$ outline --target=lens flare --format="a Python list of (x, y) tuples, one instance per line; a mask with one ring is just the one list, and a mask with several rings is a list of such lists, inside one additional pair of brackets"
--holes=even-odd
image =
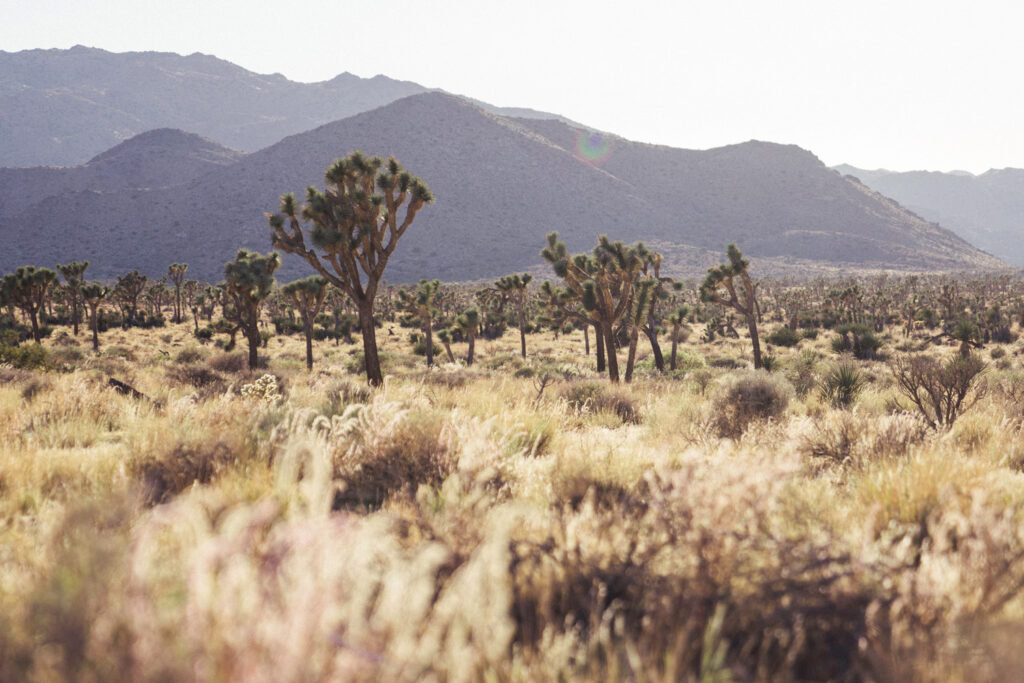
[(582, 162), (592, 166), (600, 166), (610, 155), (613, 146), (611, 137), (595, 131), (590, 132), (582, 131), (577, 134), (575, 150), (575, 156)]

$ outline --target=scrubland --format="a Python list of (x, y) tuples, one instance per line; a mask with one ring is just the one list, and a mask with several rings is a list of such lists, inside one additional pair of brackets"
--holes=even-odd
[[(612, 386), (583, 354), (582, 335), (530, 334), (528, 360), (518, 358), (518, 333), (477, 342), (477, 362), (428, 369), (403, 338), (381, 335), (386, 385), (370, 391), (359, 373), (360, 346), (318, 342), (314, 369), (306, 372), (301, 337), (272, 337), (261, 352), (266, 367), (249, 374), (243, 355), (197, 344), (188, 325), (104, 333), (100, 352), (59, 330), (46, 342), (52, 370), (0, 369), (0, 680), (312, 681), (317, 680), (766, 680), (1005, 681), (1019, 678), (1024, 659), (1016, 642), (1024, 628), (1024, 380), (1021, 341), (976, 351), (988, 364), (959, 419), (949, 427), (930, 428), (900, 395), (885, 361), (855, 361), (862, 388), (846, 406), (826, 400), (820, 384), (839, 363), (827, 334), (775, 349), (773, 373), (751, 375), (747, 340), (690, 341), (680, 346), (680, 370), (664, 375), (653, 372), (643, 349), (635, 382)], [(770, 407), (747, 411), (728, 387), (760, 381)], [(926, 345), (891, 328), (880, 336), (889, 354)], [(106, 384), (110, 376), (134, 386), (144, 397), (125, 396)], [(953, 356), (957, 347), (929, 345), (927, 354)]]

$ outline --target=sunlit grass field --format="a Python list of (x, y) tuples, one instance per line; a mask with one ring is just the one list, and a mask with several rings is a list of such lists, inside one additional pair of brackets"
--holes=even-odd
[[(691, 340), (680, 345), (680, 370), (657, 374), (642, 342), (637, 377), (631, 384), (611, 385), (583, 352), (583, 335), (529, 334), (527, 360), (520, 359), (518, 332), (477, 342), (476, 361), (428, 368), (401, 331), (380, 333), (385, 387), (370, 391), (360, 373), (361, 346), (319, 341), (312, 372), (306, 372), (303, 338), (274, 336), (260, 352), (266, 366), (250, 374), (242, 350), (229, 353), (196, 342), (189, 324), (105, 333), (97, 356), (84, 332), (76, 340), (61, 329), (45, 341), (54, 369), (43, 372), (0, 367), (0, 680), (326, 681), (331, 680), (773, 680), (1018, 681), (1024, 658), (1016, 644), (1024, 628), (1024, 381), (1020, 341), (977, 351), (988, 364), (963, 415), (948, 429), (930, 429), (900, 395), (885, 361), (856, 361), (863, 388), (849, 407), (833, 407), (818, 387), (838, 363), (827, 332), (789, 348), (772, 348), (777, 367), (763, 378), (780, 401), (773, 417), (747, 419), (730, 412), (728, 386), (751, 374), (747, 339)], [(885, 355), (926, 348), (924, 342), (891, 329), (881, 335)], [(137, 389), (143, 397), (123, 395), (107, 384), (111, 376)], [(928, 345), (930, 355), (953, 356), (957, 347)]]

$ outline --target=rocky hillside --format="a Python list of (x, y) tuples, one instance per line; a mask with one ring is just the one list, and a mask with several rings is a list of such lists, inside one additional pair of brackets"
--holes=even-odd
[[(491, 277), (537, 265), (545, 233), (557, 229), (573, 250), (588, 250), (600, 232), (624, 241), (647, 240), (667, 255), (667, 270), (697, 275), (722, 256), (726, 243), (734, 241), (767, 266), (801, 272), (818, 269), (952, 270), (1001, 267), (1001, 262), (863, 186), (827, 168), (810, 153), (795, 147), (753, 142), (705, 151), (678, 150), (597, 135), (559, 122), (501, 117), (448, 94), (425, 93), (297, 135), (175, 186), (96, 192), (60, 192), (0, 217), (1, 235), (30, 235), (25, 239), (4, 239), (12, 247), (0, 254), (0, 270), (31, 262), (48, 264), (73, 258), (92, 260), (94, 276), (112, 275), (137, 267), (161, 275), (172, 260), (191, 263), (190, 275), (219, 280), (224, 262), (241, 246), (267, 251), (270, 246), (264, 213), (276, 210), (280, 194), (322, 184), (323, 172), (332, 160), (359, 148), (368, 154), (393, 155), (428, 183), (438, 199), (423, 210), (396, 253), (387, 275), (394, 283), (430, 276), (453, 280)], [(308, 267), (288, 255), (282, 279), (304, 274)]]
[(856, 177), (870, 187), (895, 199), (911, 210), (927, 219), (939, 222), (973, 244), (1000, 256), (1015, 265), (1024, 267), (1024, 169), (1008, 168), (988, 171), (978, 176), (964, 172), (945, 173), (921, 171), (906, 172), (870, 171), (844, 165), (835, 168), (839, 172)]

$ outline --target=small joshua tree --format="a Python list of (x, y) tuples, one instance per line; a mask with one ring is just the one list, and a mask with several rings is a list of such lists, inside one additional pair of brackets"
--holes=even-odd
[(62, 265), (57, 265), (57, 269), (64, 278), (68, 284), (72, 301), (72, 317), (73, 333), (76, 337), (79, 332), (80, 310), (79, 301), (80, 293), (80, 289), (83, 283), (84, 273), (90, 264), (89, 261), (80, 262), (74, 261), (70, 263)]
[(527, 273), (505, 276), (495, 282), (496, 288), (504, 295), (510, 298), (516, 309), (518, 326), (520, 331), (521, 353), (522, 358), (526, 359), (526, 340), (525, 336), (526, 318), (526, 295), (529, 283), (533, 280), (533, 276)]
[(313, 324), (323, 305), (326, 295), (328, 281), (319, 275), (313, 275), (306, 278), (291, 282), (281, 287), (281, 293), (290, 300), (298, 310), (302, 321), (306, 344), (306, 361), (307, 369), (311, 370), (313, 365), (312, 346)]
[(44, 307), (49, 289), (58, 279), (58, 273), (51, 269), (32, 266), (17, 267), (15, 273), (6, 275), (3, 282), (3, 286), (6, 299), (15, 306), (21, 309), (30, 320), (33, 339), (37, 343), (41, 341), (41, 335), (39, 323), (39, 313)]
[(433, 306), (441, 284), (439, 280), (427, 280), (423, 279), (416, 290), (412, 292), (403, 289), (399, 290), (398, 295), (400, 306), (415, 319), (418, 321), (424, 333), (425, 341), (426, 363), (429, 368), (433, 363), (433, 320), (438, 314), (438, 310)]
[(99, 338), (98, 333), (100, 305), (110, 290), (101, 284), (97, 283), (89, 283), (81, 285), (81, 296), (86, 306), (88, 307), (90, 316), (90, 326), (92, 331), (93, 347), (94, 351), (99, 351)]
[(480, 322), (480, 316), (479, 312), (475, 307), (471, 307), (463, 312), (456, 320), (455, 324), (457, 329), (462, 333), (468, 344), (466, 363), (469, 367), (473, 364), (475, 348), (475, 340)]
[(700, 288), (700, 297), (703, 302), (715, 303), (733, 309), (744, 316), (747, 323), (753, 349), (754, 367), (759, 370), (762, 366), (762, 360), (757, 327), (758, 308), (756, 299), (757, 291), (757, 284), (753, 282), (748, 272), (749, 262), (744, 258), (734, 243), (727, 246), (727, 256), (730, 262), (710, 269)]
[(235, 326), (230, 332), (233, 344), (235, 334), (241, 330), (249, 343), (248, 367), (251, 372), (257, 367), (257, 351), (261, 341), (260, 331), (258, 326), (260, 304), (270, 293), (274, 284), (273, 274), (280, 265), (280, 255), (275, 252), (264, 255), (241, 248), (236, 255), (235, 260), (224, 265), (226, 276), (224, 318)]
[(148, 278), (136, 269), (118, 277), (114, 291), (121, 303), (121, 307), (125, 318), (124, 322), (125, 326), (135, 323), (138, 301), (145, 288)]
[[(305, 204), (300, 210), (292, 194), (283, 195), (279, 213), (268, 217), (273, 245), (281, 250), (301, 256), (323, 277), (347, 294), (356, 306), (363, 340), (364, 357), (368, 383), (378, 387), (383, 381), (375, 334), (374, 303), (385, 268), (397, 245), (422, 207), (433, 201), (433, 196), (425, 183), (408, 172), (393, 157), (386, 161), (377, 157), (367, 158), (360, 152), (354, 152), (349, 157), (336, 161), (326, 172), (327, 189), (322, 192), (313, 187), (308, 187)], [(307, 246), (301, 220), (308, 221), (311, 245)], [(404, 215), (399, 215), (404, 205)]]
[(449, 362), (451, 363), (455, 363), (455, 358), (451, 349), (452, 337), (450, 331), (446, 329), (438, 330), (437, 336), (444, 348)]
[(181, 323), (183, 319), (182, 296), (182, 288), (185, 281), (185, 274), (188, 268), (188, 264), (182, 263), (172, 263), (168, 269), (168, 278), (174, 286), (175, 294), (175, 302), (173, 323)]
[(685, 305), (681, 305), (668, 317), (668, 321), (672, 328), (671, 333), (671, 339), (670, 362), (669, 367), (671, 371), (675, 371), (677, 366), (677, 351), (679, 341), (683, 341), (683, 329), (690, 312), (689, 306)]

